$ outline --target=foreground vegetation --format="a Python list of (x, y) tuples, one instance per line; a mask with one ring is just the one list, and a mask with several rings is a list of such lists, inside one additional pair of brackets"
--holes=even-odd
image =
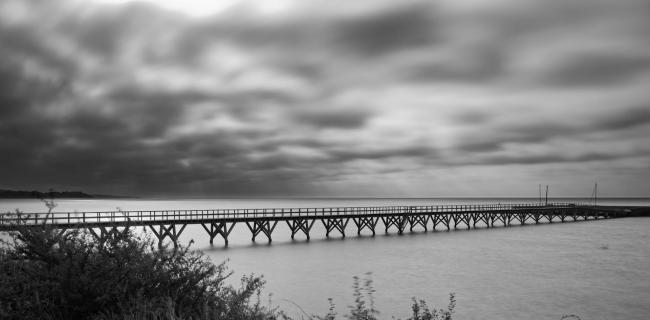
[[(264, 283), (261, 277), (250, 275), (244, 276), (238, 288), (224, 283), (231, 274), (224, 263), (215, 265), (199, 251), (192, 251), (187, 247), (159, 249), (152, 239), (130, 232), (103, 236), (98, 240), (86, 232), (72, 230), (62, 233), (44, 226), (40, 228), (24, 228), (10, 234), (11, 238), (0, 246), (0, 319), (127, 319), (175, 320), (180, 319), (290, 319), (281, 309), (260, 303), (260, 293)], [(361, 279), (355, 277), (353, 287), (354, 301), (342, 318), (371, 320), (379, 318), (379, 312), (374, 306), (372, 280), (368, 277)], [(452, 294), (448, 308), (444, 310), (431, 310), (424, 301), (413, 300), (411, 320), (450, 320), (456, 303)], [(302, 319), (337, 319), (338, 315), (330, 299), (330, 312), (324, 316), (302, 315)]]

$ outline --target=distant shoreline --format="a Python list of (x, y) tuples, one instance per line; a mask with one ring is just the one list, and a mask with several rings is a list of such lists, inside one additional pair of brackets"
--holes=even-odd
[(12, 190), (0, 190), (0, 199), (105, 199), (128, 198), (134, 198), (127, 196), (99, 195), (89, 194), (79, 191), (53, 191), (43, 192), (32, 190), (34, 191)]

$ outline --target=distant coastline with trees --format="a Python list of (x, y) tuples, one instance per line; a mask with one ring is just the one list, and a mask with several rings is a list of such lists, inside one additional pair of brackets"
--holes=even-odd
[(51, 190), (44, 192), (33, 190), (31, 191), (15, 190), (0, 189), (0, 199), (46, 199), (44, 198), (53, 199), (62, 199), (66, 198), (75, 199), (73, 198), (82, 199), (91, 199), (114, 198), (132, 198), (125, 196), (103, 195), (88, 194), (84, 192), (78, 191), (57, 191)]

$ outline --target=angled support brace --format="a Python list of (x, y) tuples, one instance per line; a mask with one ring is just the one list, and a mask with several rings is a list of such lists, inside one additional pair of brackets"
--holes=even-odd
[(229, 235), (232, 231), (236, 223), (237, 222), (210, 222), (209, 227), (204, 223), (201, 224), (206, 231), (210, 237), (210, 245), (213, 245), (214, 239), (217, 235), (221, 235), (225, 242), (225, 246), (228, 246), (229, 243), (228, 238)]
[(334, 230), (338, 230), (341, 234), (344, 239), (345, 237), (345, 230), (349, 222), (350, 218), (323, 218), (321, 220), (326, 230), (326, 237), (330, 238), (329, 237), (330, 233)]

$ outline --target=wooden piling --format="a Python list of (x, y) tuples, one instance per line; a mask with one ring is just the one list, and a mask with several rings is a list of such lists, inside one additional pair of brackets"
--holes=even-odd
[(302, 231), (306, 236), (307, 240), (310, 240), (310, 231), (313, 226), (315, 219), (297, 219), (293, 220), (287, 220), (286, 222), (288, 225), (291, 231), (291, 239), (294, 239), (295, 235), (300, 231)]
[[(201, 223), (202, 227), (206, 230), (210, 238), (210, 245), (213, 245), (214, 238), (218, 235), (221, 235), (224, 240), (226, 247), (229, 243), (228, 237), (231, 232), (236, 224), (236, 222), (228, 222), (222, 221), (224, 222), (210, 222), (208, 227), (205, 223)], [(230, 224), (230, 226), (227, 225)]]
[(272, 222), (264, 220), (257, 220), (252, 222), (254, 224), (252, 225), (248, 222), (245, 222), (252, 234), (252, 240), (254, 243), (258, 234), (262, 233), (266, 235), (269, 243), (272, 242), (272, 233), (276, 226), (278, 222), (277, 220)]
[(362, 230), (366, 228), (370, 229), (372, 233), (373, 236), (375, 236), (375, 228), (377, 224), (378, 220), (378, 218), (370, 216), (366, 217), (351, 218), (357, 227), (357, 235), (360, 235)]
[(343, 239), (344, 238), (346, 237), (345, 230), (350, 219), (351, 218), (325, 218), (321, 220), (326, 230), (326, 237), (329, 237), (330, 233), (334, 230), (338, 230), (341, 234)]

